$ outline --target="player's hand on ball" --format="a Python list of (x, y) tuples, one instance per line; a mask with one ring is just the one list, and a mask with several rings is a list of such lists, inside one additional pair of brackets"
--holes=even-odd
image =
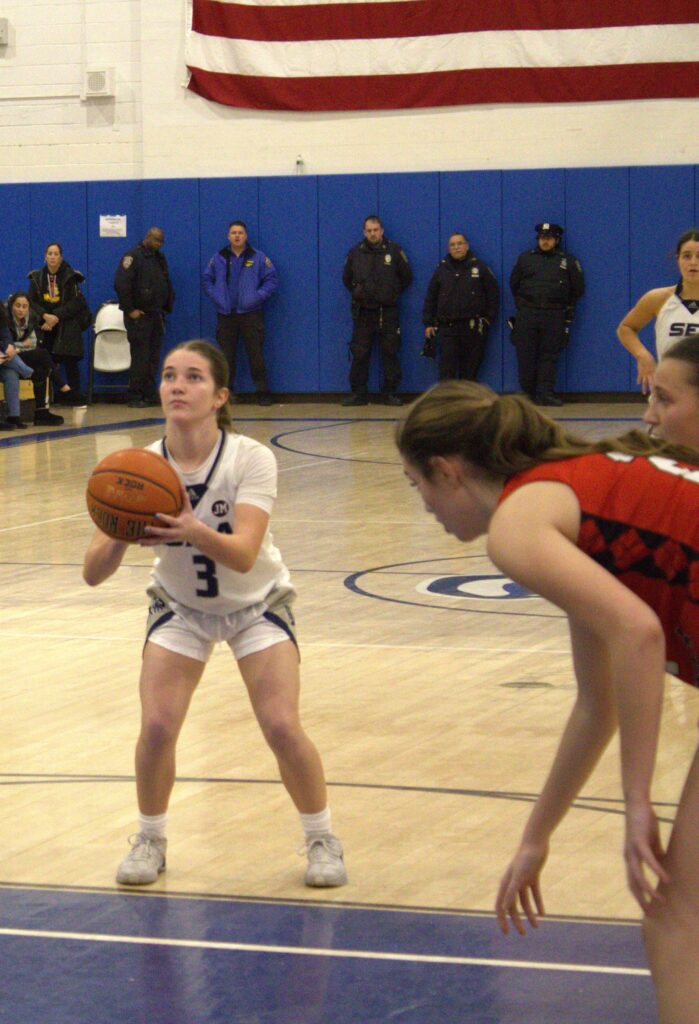
[(182, 510), (176, 517), (162, 513), (156, 514), (159, 526), (149, 526), (145, 528), (145, 534), (139, 541), (140, 546), (149, 547), (164, 543), (188, 541), (193, 544), (195, 531), (201, 524), (194, 515), (190, 499), (186, 489), (182, 486)]
[(545, 912), (539, 881), (539, 876), (548, 855), (548, 843), (541, 844), (522, 844), (501, 881), (496, 902), (496, 911), (502, 934), (509, 934), (510, 920), (518, 933), (523, 935), (527, 932), (521, 915), (525, 916), (531, 927), (538, 928), (538, 916), (543, 916)]

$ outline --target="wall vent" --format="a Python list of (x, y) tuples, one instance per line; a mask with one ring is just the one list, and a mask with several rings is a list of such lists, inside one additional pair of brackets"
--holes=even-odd
[(83, 98), (87, 99), (105, 97), (110, 97), (114, 95), (114, 68), (104, 68), (90, 67), (85, 70), (83, 89)]

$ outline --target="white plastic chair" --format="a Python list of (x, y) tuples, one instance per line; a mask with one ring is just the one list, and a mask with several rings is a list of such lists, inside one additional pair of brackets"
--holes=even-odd
[(98, 310), (93, 324), (94, 336), (89, 369), (88, 404), (92, 402), (94, 386), (94, 370), (104, 373), (120, 373), (130, 369), (131, 357), (123, 313), (116, 302), (111, 301), (103, 304)]

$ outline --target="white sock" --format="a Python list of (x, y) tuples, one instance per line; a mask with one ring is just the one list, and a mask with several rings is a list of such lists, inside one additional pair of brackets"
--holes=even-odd
[(323, 811), (317, 813), (311, 814), (300, 813), (299, 817), (306, 837), (313, 835), (324, 835), (332, 833), (330, 808), (326, 807)]
[(139, 831), (152, 838), (164, 839), (167, 821), (167, 812), (160, 815), (147, 816), (139, 812), (138, 820), (139, 826)]

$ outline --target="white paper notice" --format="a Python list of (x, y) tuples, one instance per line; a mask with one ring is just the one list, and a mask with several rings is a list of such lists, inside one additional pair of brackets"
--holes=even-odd
[(100, 215), (99, 219), (100, 237), (126, 237), (127, 232), (126, 223), (126, 215)]

